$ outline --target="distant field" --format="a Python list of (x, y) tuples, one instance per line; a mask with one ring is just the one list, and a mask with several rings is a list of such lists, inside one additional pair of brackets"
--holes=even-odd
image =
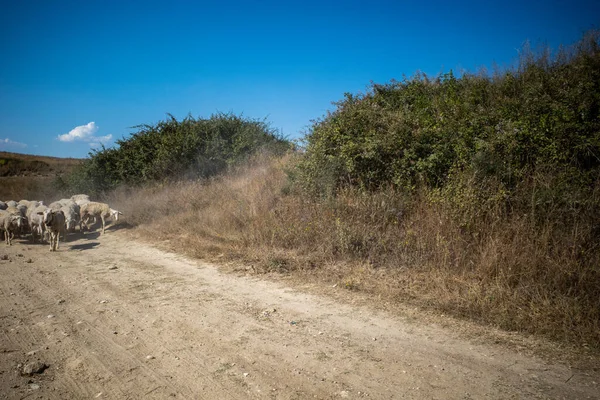
[(56, 194), (57, 190), (53, 184), (56, 177), (69, 173), (76, 166), (82, 162), (82, 159), (49, 157), (6, 152), (0, 152), (0, 200), (11, 200), (46, 198), (51, 198)]
[(76, 166), (82, 162), (82, 159), (68, 158), (62, 158), (42, 156), (5, 152), (0, 152), (0, 177), (19, 176), (53, 176), (71, 171)]

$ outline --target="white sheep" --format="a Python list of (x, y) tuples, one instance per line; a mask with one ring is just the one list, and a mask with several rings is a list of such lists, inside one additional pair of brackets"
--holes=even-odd
[(5, 210), (0, 210), (0, 236), (4, 242), (6, 238), (6, 234), (4, 231), (4, 220), (7, 216), (12, 215)]
[(82, 205), (90, 202), (90, 198), (89, 195), (83, 194), (79, 194), (77, 195), (73, 195), (71, 198), (74, 202), (80, 206)]
[(39, 206), (32, 210), (28, 216), (29, 225), (31, 230), (33, 243), (35, 243), (36, 239), (36, 235), (39, 235), (41, 240), (47, 239), (45, 237), (48, 232), (46, 231), (44, 222), (43, 213), (48, 207), (43, 205), (39, 205)]
[(66, 206), (76, 204), (75, 200), (64, 198), (57, 201), (64, 205), (62, 206)]
[(21, 215), (21, 216), (25, 218), (27, 214), (27, 206), (22, 204), (18, 204), (16, 207)]
[(122, 215), (122, 213), (116, 210), (110, 208), (108, 204), (104, 203), (94, 202), (90, 202), (81, 206), (80, 212), (81, 220), (85, 227), (89, 230), (88, 224), (89, 218), (94, 217), (100, 217), (102, 222), (102, 233), (105, 234), (105, 219), (109, 217), (113, 218), (116, 221), (118, 221), (119, 215)]
[(15, 215), (19, 215), (22, 217), (24, 217), (24, 213), (26, 213), (26, 207), (21, 205), (16, 204), (18, 205), (16, 206), (9, 206), (5, 211), (11, 214)]
[(36, 236), (39, 236), (42, 241), (45, 232), (43, 216), (36, 213), (32, 212), (29, 217), (29, 224), (31, 231), (31, 235), (33, 243), (37, 242), (36, 241)]
[(76, 204), (73, 200), (69, 199), (61, 199), (50, 203), (48, 207), (54, 210), (60, 210), (62, 207), (76, 205)]
[(81, 229), (80, 206), (75, 203), (72, 203), (68, 205), (64, 205), (61, 209), (65, 215), (65, 222), (67, 231), (73, 231), (78, 224), (81, 232)]
[(44, 223), (47, 229), (50, 233), (50, 251), (56, 251), (59, 247), (60, 234), (62, 233), (64, 238), (66, 234), (65, 229), (65, 217), (64, 212), (60, 210), (56, 211), (49, 208), (42, 213), (44, 219)]
[(0, 211), (0, 230), (4, 231), (5, 241), (7, 245), (12, 245), (12, 240), (14, 237), (14, 232), (18, 231), (21, 229), (23, 222), (23, 217), (19, 214), (12, 214), (8, 212), (4, 211)]
[(63, 206), (62, 205), (60, 202), (56, 201), (49, 204), (48, 207), (49, 208), (53, 210), (61, 210), (59, 209)]
[(28, 217), (35, 208), (41, 205), (43, 205), (43, 202), (34, 200), (33, 201), (25, 200), (21, 200), (18, 204), (26, 207), (25, 217), (26, 216)]
[(38, 206), (39, 205), (43, 204), (43, 201), (31, 200), (27, 200), (23, 199), (18, 202), (18, 204), (23, 205), (27, 207), (32, 209)]

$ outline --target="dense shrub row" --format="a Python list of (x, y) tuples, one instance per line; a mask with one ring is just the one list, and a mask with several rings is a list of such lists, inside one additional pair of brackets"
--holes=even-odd
[(136, 126), (138, 130), (129, 137), (117, 141), (117, 146), (113, 148), (103, 148), (93, 151), (81, 166), (62, 183), (68, 187), (70, 192), (82, 192), (94, 195), (111, 190), (122, 184), (135, 185), (166, 180), (179, 180), (187, 178), (209, 177), (242, 160), (260, 149), (276, 152), (284, 151), (290, 147), (290, 143), (284, 139), (264, 121), (249, 119), (238, 115), (218, 113), (207, 119), (188, 117), (179, 122), (170, 114), (167, 119), (156, 124)]
[(490, 75), (466, 73), (458, 78), (451, 72), (433, 79), (421, 74), (403, 81), (372, 85), (366, 94), (346, 94), (335, 110), (316, 122), (307, 138), (306, 156), (300, 165), (299, 180), (303, 187), (313, 193), (327, 194), (346, 184), (370, 190), (391, 186), (412, 190), (421, 184), (430, 187), (443, 187), (457, 174), (468, 172), (479, 180), (493, 178), (504, 190), (511, 191), (520, 183), (539, 172), (556, 176), (561, 183), (555, 192), (574, 192), (568, 187), (587, 190), (597, 181), (600, 164), (600, 52), (597, 32), (586, 35), (573, 51), (562, 50), (553, 58), (546, 52), (536, 56), (525, 50), (518, 68)]

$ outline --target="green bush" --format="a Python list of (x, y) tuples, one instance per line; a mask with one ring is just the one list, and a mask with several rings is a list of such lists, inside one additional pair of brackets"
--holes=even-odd
[(592, 187), (600, 172), (600, 55), (597, 32), (589, 32), (572, 51), (562, 49), (554, 58), (546, 51), (537, 55), (524, 49), (518, 68), (490, 75), (466, 73), (459, 78), (450, 72), (433, 79), (421, 74), (399, 82), (395, 81), (385, 84), (373, 84), (366, 94), (346, 94), (335, 110), (314, 123), (306, 139), (306, 154), (296, 173), (298, 186), (313, 194), (328, 194), (348, 185), (371, 190), (392, 186), (411, 191), (421, 185), (433, 188), (444, 187), (452, 176), (470, 171), (481, 180), (493, 177), (510, 190), (540, 169), (546, 174), (559, 174), (578, 187)]
[(283, 138), (264, 121), (254, 120), (230, 114), (221, 114), (212, 115), (209, 119), (196, 119), (190, 116), (178, 122), (171, 114), (167, 119), (154, 125), (141, 125), (134, 128), (139, 129), (128, 138), (117, 140), (117, 148), (102, 148), (91, 152), (88, 159), (66, 179), (67, 186), (74, 192), (82, 192), (94, 195), (109, 191), (121, 184), (137, 185), (155, 181), (210, 177), (239, 162), (261, 149), (277, 153), (290, 149), (290, 143)]
[[(314, 123), (306, 139), (304, 155), (291, 175), (293, 189), (323, 207), (330, 203), (357, 203), (360, 198), (376, 198), (386, 193), (406, 198), (404, 211), (391, 231), (371, 239), (381, 225), (355, 229), (362, 224), (353, 216), (350, 223), (338, 223), (345, 253), (363, 257), (370, 264), (390, 266), (424, 271), (423, 283), (441, 276), (438, 288), (428, 287), (420, 296), (443, 310), (486, 320), (508, 329), (524, 330), (586, 343), (600, 344), (598, 325), (600, 304), (600, 32), (588, 32), (573, 49), (562, 49), (553, 57), (548, 50), (535, 53), (525, 48), (516, 68), (488, 74), (466, 73), (459, 77), (450, 72), (432, 79), (424, 75), (384, 84), (373, 84), (365, 94), (346, 94), (333, 111)], [(369, 216), (372, 206), (362, 211)], [(345, 193), (356, 193), (346, 200)]]

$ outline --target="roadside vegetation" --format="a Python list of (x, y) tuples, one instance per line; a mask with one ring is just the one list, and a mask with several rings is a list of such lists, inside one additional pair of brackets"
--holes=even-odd
[(210, 177), (223, 172), (229, 167), (244, 160), (259, 149), (267, 149), (275, 154), (280, 153), (291, 145), (264, 121), (254, 120), (237, 115), (220, 113), (206, 119), (189, 116), (181, 121), (169, 114), (166, 120), (153, 124), (146, 124), (135, 127), (137, 131), (130, 136), (116, 141), (117, 146), (110, 148), (103, 148), (93, 151), (80, 168), (76, 169), (72, 174), (56, 182), (61, 189), (86, 193), (95, 196), (102, 196), (121, 185), (138, 186), (160, 182), (179, 181)]
[(514, 69), (456, 75), (451, 72), (432, 78), (421, 74), (398, 81), (371, 85), (365, 93), (347, 94), (332, 111), (315, 122), (298, 150), (264, 123), (230, 115), (217, 115), (205, 120), (170, 118), (155, 125), (144, 125), (130, 138), (120, 140), (115, 148), (98, 150), (61, 184), (66, 191), (109, 197), (139, 232), (195, 257), (242, 261), (259, 273), (284, 273), (335, 284), (348, 290), (365, 292), (384, 302), (402, 302), (506, 329), (544, 336), (557, 341), (600, 350), (600, 47), (598, 32), (588, 32), (575, 46), (555, 52), (524, 49)]

